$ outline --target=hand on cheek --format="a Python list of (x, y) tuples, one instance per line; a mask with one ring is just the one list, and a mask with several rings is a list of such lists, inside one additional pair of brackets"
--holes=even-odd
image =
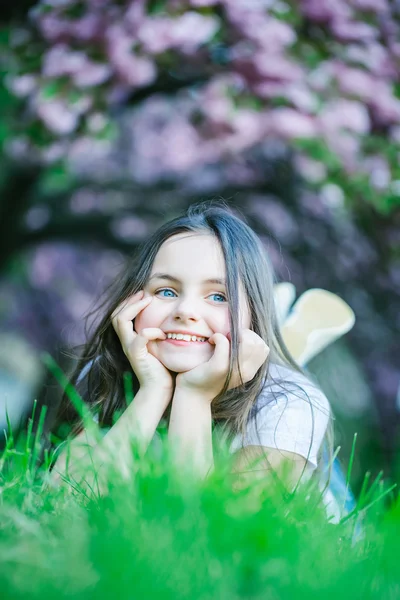
[[(216, 347), (210, 359), (185, 373), (180, 374), (176, 379), (176, 388), (184, 388), (201, 396), (210, 403), (222, 390), (229, 370), (231, 337), (229, 331), (226, 336), (221, 333), (215, 333), (209, 338), (208, 342)], [(238, 357), (243, 383), (251, 381), (261, 366), (266, 360), (269, 354), (269, 348), (262, 338), (249, 329), (245, 328), (239, 331), (239, 340)], [(232, 389), (242, 384), (239, 372), (234, 368), (230, 381), (228, 389)]]

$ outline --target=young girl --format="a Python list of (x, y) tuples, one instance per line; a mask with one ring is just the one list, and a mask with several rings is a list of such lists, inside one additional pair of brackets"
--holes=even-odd
[[(109, 453), (115, 453), (125, 474), (131, 470), (130, 436), (139, 431), (144, 450), (156, 439), (155, 432), (162, 418), (168, 420), (168, 440), (180, 450), (182, 459), (192, 458), (201, 477), (206, 477), (214, 467), (212, 427), (218, 425), (227, 438), (234, 457), (234, 472), (241, 473), (241, 477), (253, 477), (252, 460), (259, 458), (256, 468), (258, 476), (272, 469), (278, 472), (283, 465), (289, 465), (294, 486), (301, 476), (322, 478), (332, 457), (333, 429), (330, 405), (325, 395), (296, 363), (285, 346), (279, 330), (274, 302), (274, 275), (264, 247), (252, 229), (221, 200), (192, 205), (185, 214), (164, 224), (144, 243), (122, 276), (117, 278), (108, 297), (106, 313), (85, 348), (72, 380), (87, 404), (96, 415), (100, 426), (109, 428), (102, 441), (92, 440), (90, 454), (86, 445), (76, 443), (69, 457), (69, 475), (87, 460), (99, 468)], [(69, 423), (77, 440), (87, 440), (82, 421), (65, 394), (54, 430), (62, 423)], [(126, 407), (123, 374), (128, 371), (133, 375), (134, 400)], [(337, 522), (339, 515), (331, 490), (327, 488), (324, 496), (328, 516)], [(58, 457), (53, 472), (64, 473), (66, 466), (66, 451)], [(118, 410), (122, 414), (113, 425), (113, 416)]]

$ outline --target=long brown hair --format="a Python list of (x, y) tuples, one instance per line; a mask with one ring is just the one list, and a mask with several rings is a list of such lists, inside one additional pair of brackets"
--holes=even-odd
[[(245, 222), (243, 215), (222, 200), (211, 200), (192, 204), (183, 214), (167, 222), (158, 229), (140, 247), (111, 286), (106, 290), (105, 299), (97, 310), (105, 309), (105, 314), (85, 345), (81, 347), (78, 363), (70, 378), (92, 411), (97, 414), (100, 426), (113, 426), (113, 414), (126, 408), (123, 375), (126, 371), (132, 374), (134, 394), (139, 390), (138, 381), (123, 351), (118, 337), (112, 326), (111, 315), (120, 303), (143, 288), (147, 282), (156, 256), (163, 243), (173, 236), (184, 232), (207, 233), (216, 236), (222, 250), (226, 267), (227, 295), (231, 336), (231, 350), (229, 370), (224, 387), (211, 405), (213, 421), (229, 437), (245, 434), (249, 418), (253, 416), (256, 402), (268, 376), (270, 363), (286, 366), (293, 372), (303, 374), (318, 388), (317, 383), (298, 365), (288, 350), (281, 336), (274, 303), (274, 291), (275, 275), (266, 251), (257, 235)], [(237, 283), (240, 279), (243, 285), (251, 314), (251, 328), (266, 342), (270, 349), (269, 357), (257, 372), (252, 380), (232, 390), (228, 390), (229, 382), (233, 369), (238, 367), (238, 341), (239, 301)], [(69, 423), (75, 436), (83, 428), (82, 421), (65, 393), (59, 408), (53, 432), (62, 423)], [(330, 463), (333, 451), (333, 426), (331, 416), (319, 456), (325, 444)], [(289, 379), (273, 380), (284, 390)], [(303, 390), (309, 402), (314, 423), (314, 407), (307, 393)], [(79, 376), (84, 368), (86, 373), (83, 380)], [(163, 417), (169, 417), (169, 407)]]

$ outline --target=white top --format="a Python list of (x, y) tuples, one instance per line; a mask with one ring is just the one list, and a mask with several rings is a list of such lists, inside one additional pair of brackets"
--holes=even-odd
[[(307, 460), (309, 469), (314, 470), (317, 466), (317, 455), (327, 428), (331, 411), (329, 401), (320, 389), (316, 387), (308, 378), (299, 373), (293, 371), (287, 367), (271, 363), (269, 370), (269, 376), (256, 402), (256, 419), (251, 417), (244, 440), (240, 434), (234, 438), (229, 451), (234, 452), (243, 446), (256, 445), (284, 450), (299, 454)], [(279, 380), (284, 380), (280, 385)]]
[[(254, 445), (289, 451), (304, 457), (307, 461), (306, 467), (303, 477), (308, 480), (317, 465), (317, 455), (323, 441), (331, 414), (330, 404), (325, 394), (306, 377), (300, 373), (292, 371), (289, 367), (270, 363), (269, 376), (262, 391), (256, 400), (255, 415), (249, 419), (247, 431), (244, 439), (239, 433), (231, 442), (230, 449), (232, 453), (243, 447)], [(342, 513), (336, 499), (329, 487), (322, 493), (328, 519), (333, 523), (339, 522)], [(318, 489), (323, 490), (325, 483), (321, 478)], [(279, 380), (285, 380), (280, 385)]]

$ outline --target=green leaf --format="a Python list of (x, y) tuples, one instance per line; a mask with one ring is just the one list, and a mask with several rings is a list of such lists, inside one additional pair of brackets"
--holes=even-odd
[(40, 194), (49, 195), (65, 192), (71, 189), (75, 181), (75, 178), (67, 168), (64, 163), (59, 163), (52, 166), (44, 171), (39, 183)]

